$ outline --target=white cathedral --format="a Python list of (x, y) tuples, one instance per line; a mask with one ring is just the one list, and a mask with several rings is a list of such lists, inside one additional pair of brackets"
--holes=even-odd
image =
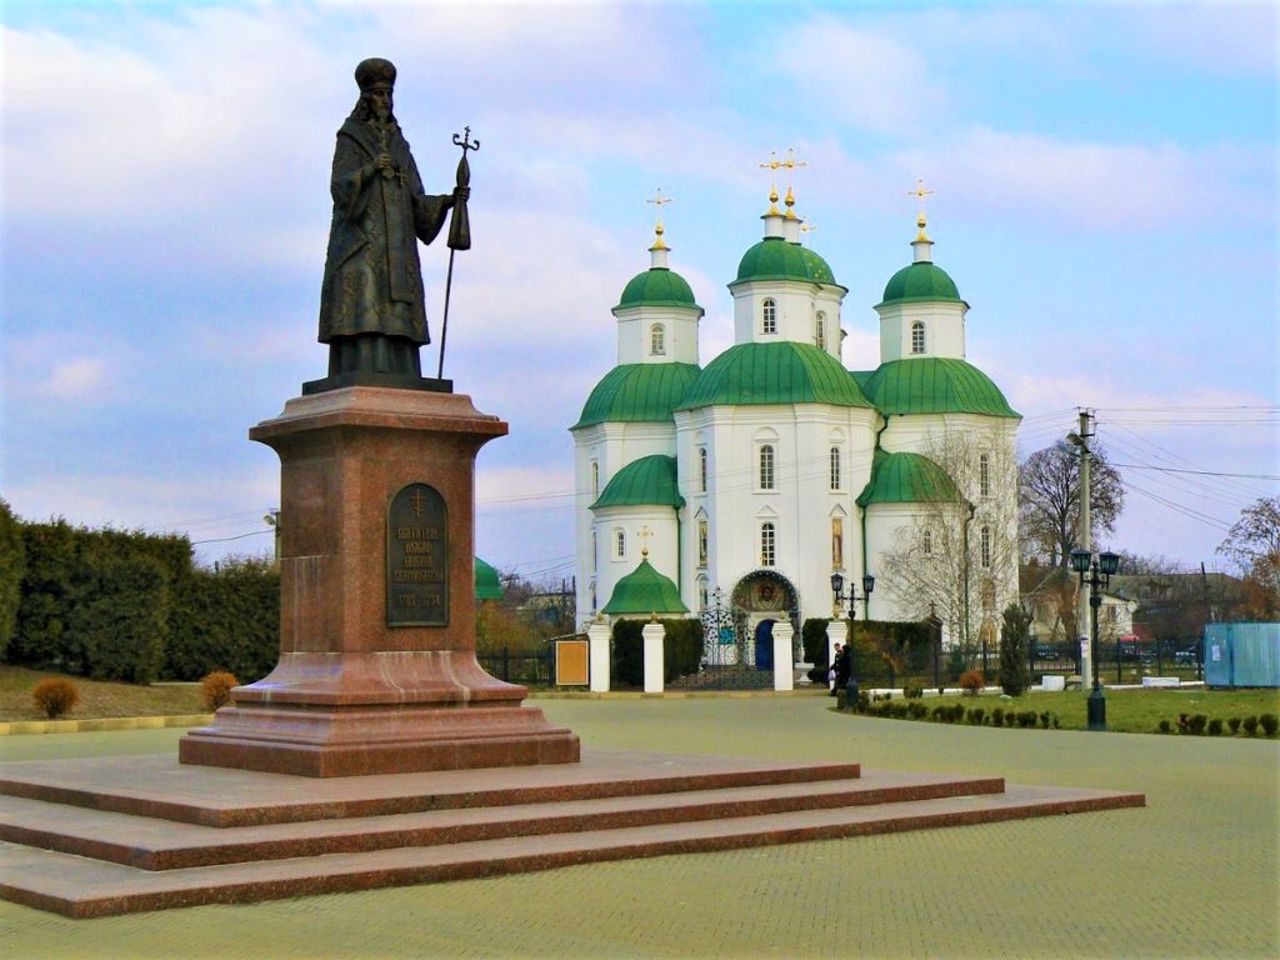
[[(1017, 597), (1015, 441), (1020, 418), (991, 379), (965, 360), (966, 304), (949, 275), (935, 263), (922, 212), (911, 263), (890, 277), (879, 303), (879, 356), (843, 358), (845, 288), (822, 257), (803, 243), (790, 187), (782, 211), (773, 190), (761, 240), (746, 250), (729, 289), (734, 301), (734, 345), (702, 367), (697, 342), (702, 311), (686, 281), (672, 268), (659, 219), (649, 267), (627, 283), (616, 306), (617, 364), (595, 386), (571, 430), (575, 446), (577, 611), (580, 621), (732, 613), (742, 659), (768, 667), (772, 623), (786, 619), (799, 634), (803, 619), (833, 615), (832, 574), (839, 572), (857, 593), (856, 617), (881, 620), (941, 619), (945, 644), (995, 640), (1001, 610)], [(866, 574), (876, 577), (869, 599), (863, 595)]]

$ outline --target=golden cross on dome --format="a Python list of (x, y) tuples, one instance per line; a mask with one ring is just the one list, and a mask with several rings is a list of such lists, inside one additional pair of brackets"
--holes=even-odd
[(649, 553), (648, 544), (649, 539), (653, 534), (647, 524), (643, 524), (637, 535), (642, 542), (642, 557), (647, 558)]
[(918, 239), (927, 240), (925, 229), (927, 222), (925, 207), (925, 198), (934, 195), (934, 191), (925, 188), (923, 179), (917, 179), (915, 188), (908, 191), (906, 195), (917, 197), (920, 206), (917, 221), (919, 232)]
[(653, 249), (662, 250), (667, 248), (663, 240), (664, 228), (661, 216), (661, 206), (673, 202), (675, 198), (664, 196), (660, 186), (656, 188), (654, 199), (646, 199), (646, 203), (654, 204), (658, 209), (658, 214), (655, 226), (655, 241)]

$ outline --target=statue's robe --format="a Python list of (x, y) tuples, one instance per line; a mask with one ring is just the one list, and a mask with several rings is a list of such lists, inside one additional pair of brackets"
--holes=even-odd
[[(450, 196), (426, 196), (408, 144), (394, 122), (386, 127), (385, 146), (378, 126), (349, 117), (338, 132), (330, 185), (334, 206), (322, 289), (318, 340), (325, 343), (369, 333), (404, 339), (418, 346), (429, 342), (417, 242), (430, 243), (442, 228)], [(383, 151), (389, 154), (397, 174), (389, 178), (370, 166)]]

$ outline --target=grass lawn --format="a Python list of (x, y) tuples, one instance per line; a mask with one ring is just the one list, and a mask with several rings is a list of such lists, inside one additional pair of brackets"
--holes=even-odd
[[(80, 677), (70, 677), (82, 695), (79, 704), (69, 713), (60, 718), (69, 720), (127, 717), (195, 714), (204, 712), (199, 685), (166, 685), (144, 686), (122, 683), (95, 681)], [(47, 719), (34, 707), (32, 692), (37, 683), (47, 676), (62, 676), (52, 671), (33, 670), (4, 664), (0, 666), (0, 721), (21, 721)]]
[[(1223, 736), (1231, 736), (1226, 724), (1231, 717), (1242, 718), (1267, 713), (1280, 714), (1280, 690), (1211, 690), (1187, 689), (1105, 690), (1108, 731), (1136, 733), (1157, 733), (1160, 720), (1168, 720), (1175, 731), (1179, 714), (1203, 714), (1210, 720), (1217, 718), (1224, 722)], [(935, 705), (961, 703), (967, 708), (982, 707), (989, 718), (992, 710), (1048, 712), (1057, 714), (1062, 729), (1086, 729), (1088, 692), (1069, 691), (1065, 692), (1032, 692), (1010, 699), (997, 694), (985, 694), (977, 697), (958, 695), (925, 698), (924, 702), (931, 710)], [(1243, 728), (1238, 735), (1245, 736)]]

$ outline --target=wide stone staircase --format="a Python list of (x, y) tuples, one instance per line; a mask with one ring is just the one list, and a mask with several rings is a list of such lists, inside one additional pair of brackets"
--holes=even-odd
[(169, 757), (118, 757), (0, 764), (0, 898), (74, 917), (91, 917), (211, 903), (242, 902), (522, 872), (600, 861), (816, 840), (1144, 805), (1142, 794), (1006, 785), (1001, 778), (861, 771), (858, 764), (777, 762), (723, 757), (584, 750), (582, 763), (324, 779), (184, 765)]

